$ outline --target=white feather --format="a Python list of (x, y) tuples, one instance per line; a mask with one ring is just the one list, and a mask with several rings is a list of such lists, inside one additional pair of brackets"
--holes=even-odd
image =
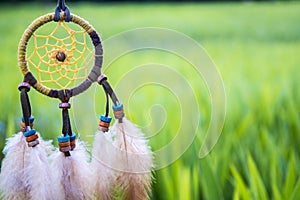
[(111, 153), (110, 149), (112, 148), (112, 142), (110, 136), (110, 135), (101, 131), (98, 131), (95, 136), (92, 154), (92, 160), (91, 165), (93, 173), (93, 175), (92, 180), (94, 184), (93, 186), (95, 194), (95, 198), (101, 200), (108, 200), (112, 199), (113, 195), (112, 194), (112, 183), (114, 179), (115, 178), (114, 173), (110, 166), (111, 166)]
[(9, 199), (7, 200), (14, 199), (19, 200), (28, 199), (27, 192), (24, 181), (24, 167), (25, 163), (24, 162), (25, 152), (27, 144), (24, 137), (22, 132), (16, 134), (11, 138), (7, 139), (6, 145), (3, 151), (5, 157), (2, 162), (0, 177), (0, 181), (1, 199)]
[(123, 199), (149, 199), (148, 194), (151, 190), (151, 178), (152, 180), (151, 172), (153, 168), (152, 153), (143, 134), (139, 128), (128, 120), (125, 117), (122, 121), (122, 123), (116, 122), (111, 129), (111, 134), (115, 136), (114, 146), (118, 149), (118, 152), (114, 154), (113, 166), (118, 170), (117, 174), (116, 183), (122, 191), (123, 195), (122, 194)]
[(19, 132), (12, 137), (7, 140), (6, 146), (3, 151), (6, 157), (3, 159), (1, 172), (0, 177), (0, 188), (2, 192), (2, 199), (20, 199), (24, 200), (29, 199), (51, 199), (52, 195), (49, 186), (51, 182), (48, 165), (49, 167), (47, 156), (52, 147), (51, 142), (44, 142), (40, 136), (39, 138), (40, 144), (33, 148), (28, 147), (22, 132)]
[(52, 159), (52, 172), (54, 180), (53, 184), (57, 187), (54, 188), (55, 194), (55, 200), (82, 200), (91, 199), (91, 184), (92, 186), (91, 179), (92, 175), (88, 161), (88, 155), (84, 145), (81, 141), (77, 140), (76, 143), (76, 148), (70, 152), (71, 156), (66, 157), (64, 154), (58, 151), (53, 154)]
[(51, 169), (49, 165), (48, 154), (50, 149), (54, 149), (53, 148), (50, 142), (44, 142), (39, 135), (39, 140), (40, 144), (35, 147), (30, 147), (26, 146), (25, 159), (24, 173), (24, 177), (25, 185), (27, 189), (31, 200), (55, 200), (51, 186), (52, 186), (52, 180), (51, 173), (49, 173)]

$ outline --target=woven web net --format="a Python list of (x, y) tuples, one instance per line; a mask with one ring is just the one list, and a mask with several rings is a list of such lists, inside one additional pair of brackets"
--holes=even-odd
[(30, 70), (42, 85), (54, 89), (64, 89), (72, 87), (77, 80), (81, 82), (87, 78), (89, 70), (93, 65), (95, 56), (93, 50), (93, 46), (87, 33), (79, 26), (75, 24), (62, 22), (56, 22), (46, 24), (38, 29), (33, 35), (28, 44), (26, 59), (28, 66)]

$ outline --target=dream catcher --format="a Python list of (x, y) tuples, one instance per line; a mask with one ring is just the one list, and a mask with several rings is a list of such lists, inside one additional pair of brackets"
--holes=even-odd
[[(101, 40), (95, 29), (86, 21), (78, 16), (71, 14), (64, 1), (59, 0), (55, 13), (42, 16), (33, 21), (28, 27), (21, 38), (18, 51), (20, 68), (24, 76), (24, 80), (19, 86), (21, 104), (23, 115), (21, 122), (21, 132), (8, 139), (4, 151), (5, 157), (2, 163), (0, 178), (0, 185), (1, 195), (3, 199), (93, 199), (111, 199), (115, 198), (130, 199), (147, 199), (150, 191), (152, 163), (152, 154), (142, 133), (137, 127), (124, 117), (123, 107), (101, 70), (103, 55)], [(102, 86), (106, 95), (106, 113), (100, 116), (99, 129), (94, 138), (94, 145), (91, 155), (87, 152), (83, 142), (77, 139), (75, 134), (72, 130), (68, 111), (71, 107), (70, 99), (84, 92), (95, 82)], [(32, 87), (45, 96), (61, 100), (58, 107), (62, 110), (62, 134), (58, 136), (58, 150), (54, 149), (51, 143), (43, 140), (41, 135), (33, 127), (34, 120), (28, 94)], [(109, 128), (112, 118), (109, 117), (109, 99), (111, 99), (113, 112), (116, 121), (113, 126)]]

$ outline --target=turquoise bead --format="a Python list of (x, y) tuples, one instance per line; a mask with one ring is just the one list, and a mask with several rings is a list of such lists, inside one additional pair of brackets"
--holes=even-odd
[(109, 123), (111, 122), (112, 118), (107, 116), (107, 117), (103, 115), (100, 117), (100, 120), (104, 122)]
[(35, 134), (36, 134), (36, 130), (32, 129), (31, 130), (24, 132), (24, 136), (27, 137), (31, 136)]
[(112, 107), (114, 111), (118, 111), (123, 110), (123, 105), (124, 104), (120, 103), (116, 105), (113, 105)]
[[(34, 121), (34, 116), (31, 115), (29, 118), (29, 123), (33, 123)], [(22, 117), (22, 122), (25, 122), (24, 117)]]
[(77, 134), (73, 133), (72, 134), (70, 137), (70, 141), (72, 141), (76, 139), (76, 135)]
[(66, 135), (67, 136), (58, 136), (58, 142), (62, 143), (70, 141), (70, 136)]

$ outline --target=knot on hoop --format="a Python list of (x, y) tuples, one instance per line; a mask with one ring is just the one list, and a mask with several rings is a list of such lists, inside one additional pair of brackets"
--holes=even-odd
[(18, 86), (18, 90), (21, 91), (23, 89), (25, 89), (26, 92), (29, 92), (30, 90), (31, 85), (27, 82), (21, 82)]
[(105, 74), (101, 74), (97, 79), (97, 82), (101, 85), (102, 85), (102, 81), (105, 80), (107, 80), (107, 76)]
[(70, 109), (71, 108), (71, 104), (67, 102), (63, 102), (59, 104), (59, 108), (66, 109)]

